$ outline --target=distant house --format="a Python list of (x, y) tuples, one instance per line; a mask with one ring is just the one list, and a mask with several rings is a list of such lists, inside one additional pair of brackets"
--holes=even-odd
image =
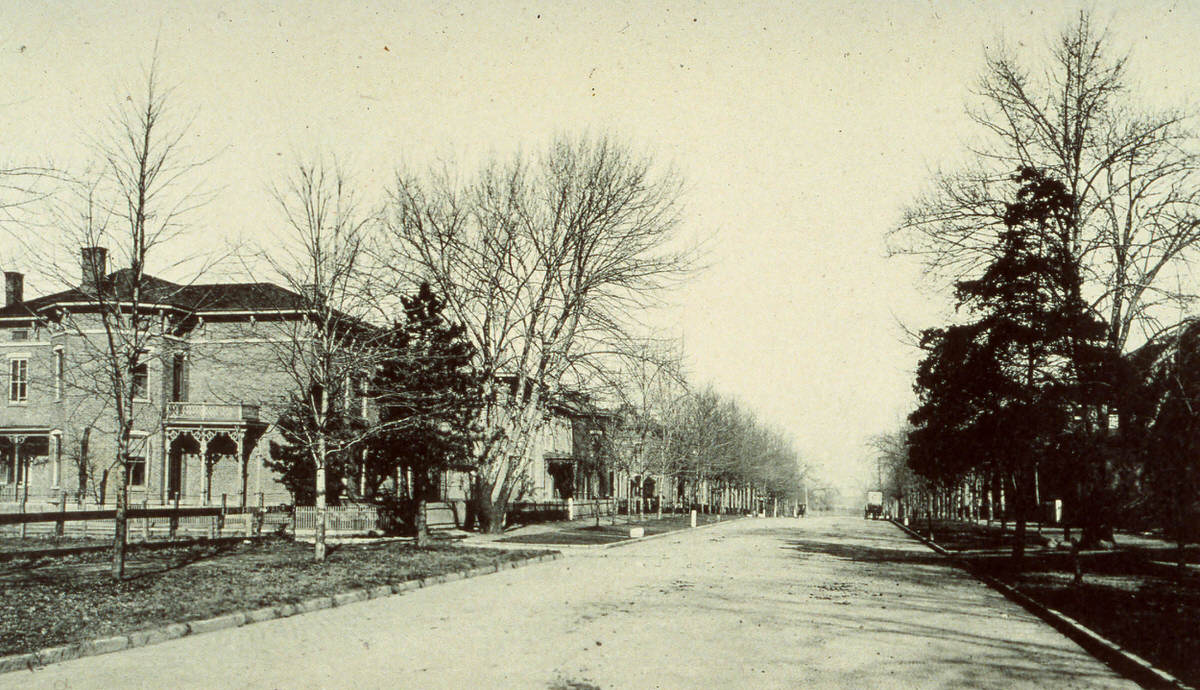
[[(268, 435), (290, 383), (274, 346), (305, 314), (305, 300), (297, 293), (269, 283), (179, 284), (144, 276), (138, 303), (154, 324), (140, 367), (129, 373), (135, 387), (134, 444), (129, 463), (128, 491), (131, 503), (188, 504), (287, 502), (291, 496), (264, 465)], [(104, 502), (115, 498), (115, 438), (111, 394), (105, 395), (104, 368), (97, 362), (105, 335), (98, 316), (97, 290), (122, 303), (129, 298), (129, 270), (107, 273), (104, 248), (83, 249), (80, 286), (36, 299), (24, 299), (24, 275), (5, 272), (5, 301), (0, 313), (0, 380), (4, 383), (0, 408), (0, 503), (22, 500), (49, 502), (65, 497)], [(87, 276), (104, 276), (96, 286)]]

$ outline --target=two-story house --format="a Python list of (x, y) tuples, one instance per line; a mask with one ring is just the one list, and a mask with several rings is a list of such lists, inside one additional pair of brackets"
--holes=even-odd
[[(301, 295), (270, 283), (179, 284), (144, 276), (136, 294), (143, 332), (140, 362), (128, 375), (133, 386), (132, 435), (127, 488), (131, 503), (235, 504), (287, 502), (291, 497), (264, 463), (268, 449), (267, 437), (291, 384), (279, 347), (306, 315)], [(124, 319), (132, 318), (122, 310), (134, 301), (127, 270), (108, 273), (104, 248), (84, 248), (81, 257), (81, 281), (77, 287), (34, 299), (25, 299), (22, 273), (5, 272), (5, 299), (0, 318), (0, 501), (51, 502), (64, 496), (104, 503), (115, 498), (116, 431), (108, 363), (108, 333), (101, 322), (97, 294)]]

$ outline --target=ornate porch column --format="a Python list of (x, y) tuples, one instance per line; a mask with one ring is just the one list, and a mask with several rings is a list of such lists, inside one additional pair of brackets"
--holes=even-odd
[(244, 444), (245, 430), (238, 428), (228, 432), (228, 434), (235, 443), (238, 463), (239, 490), (240, 494), (240, 506), (244, 509), (247, 505), (247, 486), (246, 465), (244, 455)]
[(201, 501), (204, 506), (210, 504), (211, 476), (211, 468), (209, 465), (209, 445), (212, 439), (216, 436), (216, 432), (208, 429), (202, 429), (192, 432), (192, 436), (196, 439), (200, 446), (201, 474)]

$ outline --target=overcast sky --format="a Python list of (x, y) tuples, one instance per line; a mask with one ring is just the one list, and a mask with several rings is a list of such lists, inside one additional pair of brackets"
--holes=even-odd
[[(935, 296), (918, 292), (914, 266), (884, 256), (884, 236), (938, 166), (953, 166), (974, 133), (963, 113), (987, 48), (1001, 41), (1032, 56), (1079, 11), (1074, 3), (863, 2), (711, 3), (266, 3), (57, 2), (7, 0), (0, 11), (0, 163), (48, 162), (74, 168), (87, 159), (86, 139), (142, 75), (157, 39), (163, 79), (175, 86), (171, 106), (192, 120), (188, 145), (198, 156), (213, 156), (200, 175), (216, 197), (190, 219), (206, 242), (266, 239), (279, 221), (267, 191), (299, 153), (331, 152), (355, 170), (367, 196), (376, 196), (398, 163), (421, 166), (438, 157), (464, 160), (543, 147), (558, 132), (614, 135), (680, 171), (687, 183), (685, 233), (708, 239), (708, 267), (678, 298), (663, 327), (683, 335), (693, 378), (741, 399), (766, 422), (791, 434), (805, 458), (836, 480), (862, 470), (866, 437), (895, 428), (912, 406), (911, 373), (918, 356), (904, 341), (900, 322), (916, 329), (935, 324), (948, 307)], [(1156, 104), (1193, 105), (1200, 90), (1200, 16), (1193, 2), (1086, 3), (1118, 48), (1131, 51), (1139, 98)], [(33, 273), (18, 249), (0, 242), (0, 268)]]

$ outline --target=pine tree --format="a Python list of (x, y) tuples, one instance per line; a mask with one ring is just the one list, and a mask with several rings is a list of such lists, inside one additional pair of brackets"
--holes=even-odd
[[(313, 405), (295, 400), (278, 419), (277, 429), (282, 442), (270, 441), (270, 456), (264, 463), (266, 467), (278, 473), (282, 484), (291, 492), (296, 505), (313, 505), (315, 500), (316, 468), (312, 455), (313, 440), (318, 430), (312, 414)], [(342, 450), (329, 453), (326, 460), (325, 493), (331, 503), (337, 505), (341, 499), (345, 478), (353, 476), (357, 460), (357, 446), (350, 441), (362, 438), (365, 432), (365, 420), (351, 415), (331, 414), (324, 430), (331, 446)], [(330, 408), (337, 410), (343, 409), (342, 405), (336, 404)]]
[(1038, 466), (1061, 463), (1063, 456), (1079, 456), (1071, 450), (1084, 431), (1075, 419), (1087, 420), (1086, 406), (1102, 399), (1108, 359), (1104, 323), (1091, 314), (1081, 298), (1080, 269), (1072, 243), (1070, 215), (1074, 203), (1064, 184), (1037, 170), (1023, 167), (1014, 179), (1020, 186), (1016, 201), (1007, 205), (996, 257), (977, 279), (957, 282), (958, 304), (976, 318), (971, 323), (926, 331), (923, 341), (930, 353), (920, 365), (916, 388), (922, 402), (911, 418), (915, 428), (910, 437), (915, 470), (942, 480), (973, 468), (1000, 474), (1010, 491), (1018, 525), (1013, 555), (1019, 561), (1024, 551), (1024, 530)]
[(387, 346), (391, 354), (378, 369), (374, 381), (379, 408), (381, 426), (387, 430), (373, 441), (373, 455), (399, 468), (400, 474), (413, 477), (408, 492), (408, 518), (418, 544), (427, 543), (428, 535), (424, 520), (426, 502), (437, 475), (446, 470), (470, 468), (472, 429), (482, 402), (481, 381), (473, 366), (474, 348), (466, 339), (463, 326), (450, 323), (443, 317), (444, 301), (435, 295), (428, 284), (422, 284), (414, 297), (402, 298), (405, 318), (393, 325)]

